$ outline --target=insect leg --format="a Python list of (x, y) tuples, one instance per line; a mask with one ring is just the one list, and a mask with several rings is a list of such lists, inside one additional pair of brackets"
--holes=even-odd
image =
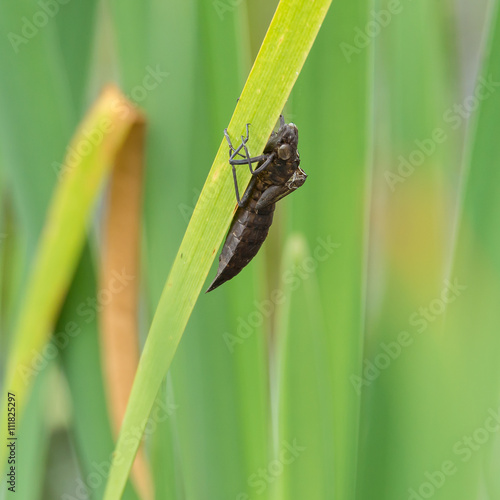
[[(246, 155), (247, 159), (251, 159), (249, 157), (248, 149), (246, 147), (246, 143), (249, 137), (249, 122), (246, 125), (246, 137), (242, 136), (242, 143), (238, 148), (234, 148), (226, 128), (224, 131), (224, 134), (228, 143), (230, 156), (229, 163), (231, 164), (235, 189), (236, 196), (237, 200), (239, 206), (243, 206), (247, 202), (252, 189), (254, 184), (254, 179), (251, 180), (250, 184), (244, 194), (242, 199), (240, 199), (236, 171), (235, 167), (237, 160), (233, 159), (238, 155), (244, 158), (244, 155), (240, 153), (240, 149), (244, 148)], [(247, 160), (243, 160), (242, 163), (249, 161)]]
[[(287, 190), (285, 186), (278, 185), (271, 186), (263, 192), (256, 205), (256, 210), (262, 209), (268, 206), (272, 203), (274, 203), (287, 194), (286, 192)], [(289, 189), (288, 192), (292, 192)]]
[(261, 172), (269, 166), (275, 157), (274, 153), (269, 154), (271, 155), (266, 155), (266, 154), (255, 157), (242, 160), (238, 160), (230, 159), (229, 162), (232, 165), (239, 165), (248, 164), (249, 162), (253, 163), (263, 161), (265, 162), (255, 170), (250, 169), (252, 175), (256, 175)]
[[(250, 171), (253, 176), (254, 172), (252, 168), (252, 163), (248, 149), (246, 145), (246, 142), (244, 137), (242, 135), (242, 145), (245, 152), (247, 161), (249, 168)], [(248, 139), (248, 128), (247, 130), (247, 141)]]
[(259, 166), (255, 171), (254, 169), (253, 175), (256, 175), (267, 168), (272, 162), (273, 161), (275, 156), (274, 153), (271, 153), (271, 154), (267, 156), (267, 158), (261, 166)]
[(279, 117), (280, 123), (280, 128), (282, 128), (285, 124), (285, 120), (283, 115), (281, 113), (280, 115), (280, 119)]
[[(251, 158), (249, 158), (252, 163), (263, 161), (268, 159), (271, 155), (265, 154)], [(233, 165), (243, 165), (248, 164), (248, 159), (244, 159), (240, 160), (230, 159), (230, 163)]]
[(244, 207), (247, 203), (249, 199), (257, 181), (257, 177), (252, 177), (248, 186), (243, 196), (239, 202), (238, 203), (239, 207)]
[(242, 139), (243, 143), (244, 143), (248, 142), (249, 136), (249, 127), (250, 123), (247, 123), (246, 126), (246, 137), (244, 140), (242, 136)]
[(236, 198), (238, 203), (239, 206), (241, 202), (239, 194), (238, 184), (237, 179), (236, 170), (234, 165), (231, 165), (232, 167), (233, 178), (235, 187)]
[(230, 160), (231, 160), (237, 155), (244, 157), (244, 155), (240, 153), (241, 148), (242, 150), (243, 144), (241, 144), (238, 148), (234, 148), (231, 141), (226, 128), (225, 130), (224, 128), (224, 134), (229, 146), (229, 148)]
[(240, 200), (238, 185), (235, 166), (233, 164), (232, 166), (233, 177), (235, 188), (235, 190), (238, 206), (243, 208), (247, 203), (254, 188), (257, 181), (257, 177), (252, 177), (248, 186)]
[(242, 142), (241, 146), (242, 146), (245, 152), (246, 157), (250, 172), (253, 174), (252, 164), (252, 160), (249, 153), (246, 143), (248, 142), (249, 136), (249, 123), (247, 123), (246, 126), (246, 137), (242, 136), (241, 135)]
[[(250, 171), (252, 175), (256, 175), (266, 169), (269, 165), (274, 159), (274, 152), (269, 155), (262, 155), (254, 158), (250, 158), (248, 150), (246, 147), (246, 144), (242, 144), (245, 151)], [(265, 160), (263, 164), (253, 171), (251, 164), (261, 160)], [(236, 160), (235, 164), (239, 164), (240, 160)], [(241, 163), (245, 162), (242, 159)]]
[[(248, 164), (250, 172), (254, 175), (259, 172), (263, 171), (270, 163), (274, 157), (274, 154), (268, 155), (264, 154), (252, 158), (246, 145), (249, 138), (249, 123), (246, 124), (246, 137), (241, 135), (242, 143), (236, 148), (233, 146), (227, 131), (227, 128), (223, 131), (230, 149), (230, 155), (229, 162), (232, 166), (239, 165)], [(252, 167), (252, 163), (261, 162), (261, 161), (265, 161), (259, 168), (254, 171)], [(239, 160), (235, 159), (237, 155), (246, 159)], [(245, 156), (240, 152), (242, 148), (245, 152)]]
[(275, 203), (291, 193), (303, 185), (307, 178), (307, 176), (303, 170), (299, 167), (284, 185), (272, 185), (263, 192), (255, 206), (256, 210), (260, 210), (268, 206), (272, 203)]
[(233, 146), (230, 138), (227, 131), (227, 127), (225, 130), (224, 128), (224, 134), (229, 146), (230, 150), (230, 152), (234, 150), (235, 148)]

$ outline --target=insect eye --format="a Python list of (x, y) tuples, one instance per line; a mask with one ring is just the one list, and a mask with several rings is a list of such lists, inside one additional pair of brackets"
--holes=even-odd
[(279, 158), (283, 160), (287, 160), (291, 157), (292, 153), (291, 148), (288, 144), (284, 144), (280, 146), (278, 150), (278, 154)]

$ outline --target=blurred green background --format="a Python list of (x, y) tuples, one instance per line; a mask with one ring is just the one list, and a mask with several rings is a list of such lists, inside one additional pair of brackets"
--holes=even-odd
[[(371, 499), (499, 499), (500, 241), (498, 230), (500, 189), (500, 19), (497, 1), (355, 0), (333, 3), (283, 114), (299, 127), (301, 163), (309, 178), (301, 190), (279, 203), (270, 235), (258, 256), (238, 277), (211, 294), (200, 296), (160, 395), (169, 411), (146, 441), (157, 499)], [(105, 83), (113, 81), (146, 113), (149, 122), (143, 216), (141, 315), (142, 343), (201, 188), (278, 2), (261, 0), (107, 1), (19, 0), (0, 4), (0, 280), (1, 363), (5, 367), (13, 329), (48, 206), (69, 141), (81, 119)], [(105, 464), (113, 449), (102, 380), (96, 318), (86, 322), (77, 306), (97, 294), (96, 275), (99, 259), (100, 203), (89, 229), (88, 241), (54, 331), (62, 331), (69, 321), (76, 321), (83, 330), (38, 375), (20, 430), (18, 499), (102, 499), (105, 483)], [(144, 77), (155, 73), (158, 85), (144, 91)], [(130, 484), (123, 498), (139, 498)], [(1, 499), (9, 497), (2, 477)]]

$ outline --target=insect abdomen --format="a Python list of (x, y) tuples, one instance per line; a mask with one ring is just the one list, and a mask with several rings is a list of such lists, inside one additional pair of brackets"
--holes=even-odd
[(219, 265), (216, 278), (206, 292), (211, 291), (238, 274), (252, 259), (257, 253), (266, 238), (273, 219), (275, 205), (273, 204), (258, 213), (245, 208), (238, 208), (232, 223), (219, 259)]

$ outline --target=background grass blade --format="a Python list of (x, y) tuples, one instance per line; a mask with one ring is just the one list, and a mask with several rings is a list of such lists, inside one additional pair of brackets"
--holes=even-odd
[[(77, 477), (68, 477), (64, 488), (56, 489), (60, 494), (65, 493), (69, 496), (68, 500), (78, 497), (78, 493), (84, 489), (91, 499), (99, 500), (104, 496), (105, 479), (114, 446), (114, 441), (108, 412), (103, 374), (100, 361), (101, 357), (96, 306), (92, 305), (99, 295), (99, 291), (93, 271), (94, 264), (88, 244), (84, 250), (53, 334), (63, 341), (59, 353), (62, 368), (68, 383), (70, 399), (69, 404), (74, 423), (70, 438), (78, 458), (77, 464), (81, 475)], [(134, 500), (138, 498), (131, 486), (127, 485), (123, 498), (127, 500)], [(55, 487), (57, 483), (54, 479), (54, 469), (49, 469), (45, 473)], [(76, 325), (76, 335), (69, 336), (66, 332), (71, 330), (71, 325)], [(69, 460), (64, 455), (60, 454), (62, 459)]]
[[(358, 443), (360, 404), (360, 392), (355, 390), (352, 379), (360, 375), (365, 323), (366, 270), (369, 250), (367, 232), (370, 197), (373, 116), (372, 97), (374, 81), (372, 51), (377, 40), (369, 37), (362, 44), (356, 35), (365, 30), (371, 15), (372, 1), (361, 0), (354, 2), (338, 2), (333, 4), (293, 96), (291, 108), (301, 126), (300, 150), (303, 167), (309, 175), (307, 197), (297, 196), (287, 218), (291, 228), (304, 234), (313, 253), (325, 245), (333, 251), (327, 259), (317, 262), (316, 270), (324, 319), (318, 321), (325, 325), (328, 366), (323, 418), (331, 422), (331, 438), (324, 436), (331, 444), (332, 454), (324, 455), (329, 473), (324, 479), (327, 494), (336, 498), (351, 499), (355, 497), (358, 468)], [(307, 333), (294, 330), (299, 323), (292, 319), (288, 335), (293, 338)], [(304, 271), (292, 268), (293, 275), (300, 280)], [(310, 417), (314, 422), (317, 416), (311, 410)], [(294, 310), (292, 318), (300, 313)], [(291, 436), (300, 441), (300, 435)], [(295, 467), (301, 467), (299, 458)]]
[[(54, 197), (47, 219), (46, 225), (35, 260), (34, 271), (30, 278), (26, 296), (20, 311), (7, 371), (6, 387), (16, 394), (18, 418), (22, 416), (33, 377), (36, 373), (36, 361), (49, 337), (57, 314), (74, 272), (83, 246), (90, 211), (114, 157), (132, 125), (138, 118), (135, 108), (129, 107), (117, 89), (109, 87), (103, 94), (81, 127), (70, 147), (70, 154), (68, 164)], [(1, 464), (5, 459), (5, 449), (0, 458)], [(84, 148), (87, 153), (76, 153)], [(7, 433), (6, 423), (2, 432)]]
[[(446, 458), (454, 463), (457, 470), (457, 477), (448, 479), (442, 498), (472, 497), (479, 496), (485, 485), (491, 498), (498, 495), (500, 483), (492, 467), (483, 467), (491, 460), (498, 460), (498, 425), (488, 425), (497, 418), (500, 403), (499, 392), (500, 340), (498, 334), (500, 327), (500, 316), (497, 305), (500, 300), (500, 239), (497, 228), (500, 217), (500, 178), (498, 167), (500, 160), (500, 145), (492, 132), (500, 127), (500, 2), (493, 2), (490, 9), (489, 32), (483, 42), (485, 58), (476, 78), (475, 88), (482, 87), (477, 99), (477, 110), (472, 116), (468, 137), (465, 161), (465, 175), (459, 213), (459, 228), (450, 280), (459, 284), (462, 288), (459, 307), (450, 306), (447, 312), (444, 330), (439, 346), (448, 354), (444, 368), (448, 375), (452, 390), (449, 396), (448, 417), (451, 423), (451, 433)], [(472, 435), (472, 442), (465, 439)]]
[[(3, 263), (2, 286), (5, 293), (0, 314), (2, 321), (2, 353), (6, 360), (9, 353), (7, 349), (28, 275), (51, 196), (61, 168), (66, 147), (87, 105), (87, 87), (93, 38), (96, 0), (86, 2), (55, 5), (56, 16), (15, 50), (8, 40), (7, 33), (22, 34), (23, 19), (33, 20), (33, 15), (44, 16), (39, 2), (21, 1), (2, 11), (0, 31), (4, 34), (0, 48), (4, 70), (9, 76), (0, 80), (0, 96), (2, 112), (0, 117), (1, 167), (3, 198), (2, 218), (6, 216), (8, 237), (1, 246), (7, 250)], [(111, 454), (112, 444), (106, 413), (102, 411), (104, 400), (98, 397), (102, 383), (99, 370), (95, 370), (95, 356), (90, 356), (91, 350), (85, 348), (87, 341), (96, 341), (96, 324), (91, 325), (77, 318), (83, 332), (76, 338), (66, 337), (67, 346), (62, 355), (72, 354), (68, 375), (69, 393), (75, 406), (71, 428), (77, 436), (75, 443), (76, 454), (67, 457), (52, 439), (55, 429), (52, 421), (57, 418), (54, 413), (46, 414), (47, 394), (54, 394), (45, 372), (57, 369), (58, 356), (44, 359), (46, 368), (42, 370), (33, 387), (19, 432), (23, 439), (22, 453), (18, 458), (19, 470), (29, 471), (30, 480), (18, 483), (17, 495), (27, 500), (59, 496), (65, 491), (75, 493), (79, 478), (70, 476), (78, 463), (83, 479), (93, 472), (92, 463), (102, 463)], [(95, 286), (91, 291), (86, 285), (94, 273), (92, 259), (86, 258), (81, 265), (81, 271), (71, 289), (78, 297), (78, 304), (63, 305), (64, 322), (57, 325), (56, 333), (64, 333), (66, 322), (75, 320), (75, 308), (95, 293)], [(70, 464), (74, 467), (62, 473), (53, 473), (59, 464)], [(57, 433), (72, 434), (58, 425)], [(55, 403), (64, 402), (64, 394), (60, 394)], [(95, 487), (96, 498), (102, 498), (102, 493)], [(94, 439), (98, 432), (100, 439)]]
[[(363, 411), (360, 468), (358, 483), (360, 496), (374, 495), (394, 499), (409, 496), (408, 490), (423, 474), (428, 463), (436, 461), (442, 452), (445, 432), (435, 422), (429, 409), (446, 406), (445, 397), (439, 397), (447, 383), (439, 384), (439, 361), (445, 354), (436, 349), (434, 339), (439, 329), (439, 321), (430, 321), (420, 334), (414, 324), (420, 310), (441, 294), (444, 280), (446, 231), (450, 228), (445, 220), (445, 201), (452, 190), (443, 191), (442, 180), (454, 164), (452, 158), (456, 159), (457, 133), (447, 128), (448, 140), (431, 148), (425, 155), (417, 145), (431, 138), (434, 128), (443, 127), (442, 115), (455, 101), (454, 93), (443, 94), (443, 88), (450, 88), (449, 76), (443, 63), (445, 48), (440, 34), (445, 22), (431, 1), (403, 4), (377, 39), (376, 61), (378, 84), (376, 88), (376, 123), (391, 113), (376, 130), (371, 236), (367, 319), (367, 336), (362, 371)], [(387, 346), (394, 346), (394, 353), (400, 348), (400, 356), (393, 356), (386, 367)], [(399, 347), (399, 335), (408, 335), (411, 346)], [(378, 9), (389, 9), (389, 2), (378, 2)], [(389, 173), (399, 176), (398, 182), (392, 182)], [(424, 364), (427, 368), (423, 374), (417, 367)], [(380, 273), (384, 275), (383, 286), (379, 279)], [(415, 163), (407, 167), (405, 161)], [(427, 200), (419, 205), (417, 200)]]
[[(25, 288), (28, 271), (43, 223), (43, 218), (57, 177), (52, 168), (53, 162), (61, 161), (64, 149), (74, 127), (72, 103), (68, 96), (68, 89), (60, 63), (56, 31), (53, 25), (37, 32), (36, 38), (15, 50), (8, 37), (9, 32), (20, 34), (23, 16), (30, 19), (38, 8), (29, 2), (20, 2), (3, 11), (0, 20), (0, 31), (3, 36), (0, 45), (0, 56), (6, 77), (0, 79), (0, 124), (2, 195), (2, 219), (6, 218), (6, 237), (2, 241), (2, 280), (3, 296), (1, 313), (2, 321), (2, 387), (5, 394), (5, 367), (10, 354), (8, 348), (12, 343), (13, 324), (19, 312), (19, 299)], [(29, 500), (39, 498), (43, 487), (44, 468), (49, 444), (46, 421), (43, 417), (43, 403), (46, 377), (42, 376), (33, 388), (32, 399), (27, 402), (31, 418), (23, 423), (19, 422), (19, 429), (27, 438), (19, 466), (30, 471), (31, 480), (19, 486), (17, 494)], [(27, 83), (37, 81), (36, 87)]]
[[(277, 363), (280, 406), (278, 435), (272, 460), (282, 462), (283, 471), (271, 486), (273, 499), (332, 498), (334, 489), (333, 449), (326, 443), (331, 443), (333, 438), (332, 419), (333, 413), (329, 371), (328, 333), (325, 327), (318, 283), (312, 270), (334, 256), (323, 251), (320, 258), (316, 246), (314, 257), (308, 247), (307, 241), (302, 235), (292, 234), (285, 244), (281, 276), (285, 284), (282, 290), (285, 299), (278, 309), (276, 316)], [(313, 418), (316, 425), (310, 425)]]

